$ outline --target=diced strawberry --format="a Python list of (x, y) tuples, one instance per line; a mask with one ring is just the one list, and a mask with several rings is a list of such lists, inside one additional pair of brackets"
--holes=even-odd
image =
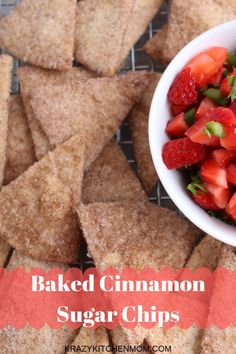
[(236, 185), (236, 164), (230, 164), (227, 168), (227, 178), (228, 182), (233, 184)]
[(236, 127), (230, 126), (229, 127), (225, 127), (225, 134), (224, 138), (220, 139), (221, 146), (228, 150), (236, 152)]
[(181, 105), (171, 105), (171, 110), (174, 116), (175, 116), (185, 111), (186, 109), (186, 107)]
[(211, 85), (220, 85), (220, 84), (222, 80), (223, 71), (223, 67), (221, 66), (218, 70), (212, 77), (209, 81), (208, 84)]
[(186, 66), (186, 67), (191, 69), (194, 78), (198, 86), (198, 87), (202, 87), (206, 85), (212, 77), (217, 71), (218, 67), (215, 61), (207, 54), (203, 52), (194, 57)]
[(231, 126), (236, 125), (236, 117), (233, 112), (229, 108), (221, 107), (216, 107), (216, 108), (209, 110), (206, 115), (208, 114), (209, 121), (215, 121), (220, 123), (224, 125), (225, 126)]
[(186, 131), (186, 135), (194, 142), (196, 142), (202, 144), (213, 146), (218, 146), (220, 145), (220, 141), (218, 137), (213, 135), (211, 136), (207, 135), (205, 131), (206, 123), (212, 121), (221, 123), (224, 127), (234, 125), (236, 125), (236, 117), (230, 109), (222, 107), (216, 107), (218, 108), (213, 108), (206, 112), (201, 119), (200, 119), (191, 127)]
[(228, 52), (228, 50), (226, 48), (222, 47), (212, 47), (208, 49), (204, 52), (207, 54), (213, 59), (214, 59), (216, 63), (217, 63), (219, 67), (223, 65), (227, 58)]
[(204, 160), (206, 156), (205, 151), (205, 147), (199, 144), (194, 143), (187, 138), (182, 138), (173, 140), (166, 143), (163, 148), (162, 155), (163, 160), (168, 169), (175, 169), (183, 167), (189, 165), (195, 164)]
[(211, 158), (209, 159), (208, 159), (202, 164), (200, 173), (201, 177), (205, 183), (213, 184), (219, 186), (223, 188), (228, 188), (227, 178), (227, 174), (225, 169), (221, 168), (215, 161), (215, 160)]
[(219, 186), (213, 184), (205, 183), (204, 185), (211, 195), (215, 203), (220, 209), (224, 209), (226, 206), (231, 196), (230, 189), (226, 189)]
[(227, 167), (228, 164), (235, 158), (236, 158), (236, 153), (223, 149), (216, 149), (218, 150), (214, 150), (212, 154), (213, 159), (217, 162), (219, 166), (223, 168)]
[(184, 113), (181, 113), (175, 117), (167, 123), (166, 132), (173, 137), (184, 137), (184, 135), (186, 131), (189, 127), (185, 119)]
[(219, 208), (215, 203), (210, 193), (202, 191), (203, 190), (198, 190), (196, 195), (192, 194), (191, 195), (194, 201), (204, 209), (212, 211), (216, 211), (220, 209)]
[(225, 61), (227, 56), (227, 52), (226, 48), (220, 47), (212, 47), (194, 57), (186, 66), (191, 68), (193, 76), (199, 87), (202, 87), (212, 82), (213, 78), (217, 73), (219, 69), (223, 66), (224, 61)]
[(230, 93), (232, 89), (232, 87), (229, 82), (228, 77), (225, 77), (221, 83), (220, 87), (220, 91), (222, 96), (227, 97)]
[(216, 102), (211, 99), (207, 97), (205, 97), (201, 102), (198, 108), (196, 113), (195, 118), (196, 121), (200, 119), (204, 114), (212, 108), (215, 108), (216, 106)]
[[(220, 86), (220, 89), (222, 96), (227, 97), (230, 93), (232, 89), (232, 85), (229, 82), (228, 77), (225, 77), (222, 82)], [(236, 75), (236, 68), (232, 71), (233, 72), (228, 75), (230, 76), (232, 76)]]
[(232, 111), (236, 116), (236, 100), (234, 100), (229, 107), (230, 111), (231, 109)]
[(176, 78), (168, 93), (168, 98), (169, 102), (173, 105), (181, 106), (185, 106), (186, 107), (194, 104), (198, 102), (199, 96), (198, 90), (197, 89), (195, 80), (194, 80), (190, 69), (188, 68), (187, 68), (180, 72), (180, 73)]
[(235, 222), (236, 222), (236, 193), (234, 193), (234, 194), (230, 200), (225, 210), (226, 210), (227, 215)]
[(186, 131), (185, 135), (193, 142), (205, 145), (214, 146), (220, 146), (220, 141), (218, 137), (214, 136), (209, 137), (205, 132), (206, 123), (210, 121), (208, 116), (208, 112), (191, 127)]

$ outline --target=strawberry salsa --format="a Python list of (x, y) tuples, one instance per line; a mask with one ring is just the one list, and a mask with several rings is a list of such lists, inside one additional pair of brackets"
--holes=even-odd
[(236, 51), (228, 52), (224, 47), (212, 47), (194, 57), (176, 77), (168, 93), (168, 99), (173, 118), (167, 123), (166, 130), (172, 140), (166, 143), (163, 148), (162, 155), (165, 165), (170, 169), (180, 169), (186, 175), (186, 188), (193, 200), (211, 215), (217, 217), (226, 222), (236, 224)]

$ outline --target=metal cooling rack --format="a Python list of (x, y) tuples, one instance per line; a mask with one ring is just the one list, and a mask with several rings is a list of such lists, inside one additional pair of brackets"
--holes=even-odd
[[(165, 0), (158, 14), (149, 26), (143, 35), (132, 49), (127, 59), (126, 60), (122, 71), (137, 70), (145, 70), (158, 72), (162, 72), (165, 70), (165, 66), (160, 63), (152, 61), (141, 49), (146, 42), (156, 34), (165, 23), (167, 21), (171, 0)], [(130, 164), (136, 173), (137, 171), (137, 165), (134, 156), (131, 136), (127, 120), (125, 121), (119, 130), (116, 135), (117, 141), (120, 145)], [(153, 202), (161, 206), (170, 208), (176, 210), (175, 206), (160, 183), (159, 183), (149, 196), (149, 199)], [(79, 262), (74, 265), (84, 270), (93, 265), (93, 261), (87, 257), (87, 251), (85, 241), (81, 248)], [(3, 16), (7, 15), (20, 0), (0, 0), (0, 15)], [(23, 64), (19, 61), (15, 60), (14, 65), (14, 72), (12, 82), (12, 94), (15, 94), (19, 92), (19, 86), (16, 73), (17, 68)]]

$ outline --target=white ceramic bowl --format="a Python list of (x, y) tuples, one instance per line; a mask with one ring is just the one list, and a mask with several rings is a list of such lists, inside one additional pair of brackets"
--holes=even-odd
[(162, 76), (156, 89), (152, 102), (149, 119), (149, 138), (151, 153), (156, 170), (164, 187), (171, 198), (176, 205), (188, 219), (206, 233), (221, 241), (231, 245), (236, 246), (236, 226), (230, 226), (213, 217), (211, 217), (192, 200), (188, 194), (182, 177), (180, 172), (172, 170), (168, 170), (162, 160), (162, 148), (165, 142), (170, 140), (165, 132), (166, 124), (171, 117), (167, 98), (168, 91), (176, 76), (190, 59), (200, 52), (212, 46), (222, 46), (232, 50), (236, 49), (236, 20), (235, 20), (211, 29), (195, 39), (182, 49), (169, 65)]

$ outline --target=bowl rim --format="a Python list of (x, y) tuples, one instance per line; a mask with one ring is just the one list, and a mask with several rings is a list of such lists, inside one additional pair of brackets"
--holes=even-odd
[[(166, 84), (166, 79), (173, 71), (180, 57), (182, 57), (184, 52), (188, 52), (199, 47), (198, 52), (201, 52), (201, 45), (197, 46), (207, 37), (210, 36), (216, 32), (231, 28), (232, 26), (236, 28), (236, 20), (233, 20), (220, 25), (216, 26), (201, 34), (188, 43), (185, 47), (183, 47), (169, 64), (167, 67), (158, 83), (153, 96), (149, 116), (148, 130), (149, 140), (149, 145), (153, 162), (161, 182), (170, 197), (179, 210), (194, 224), (206, 233), (219, 240), (236, 247), (236, 226), (227, 224), (215, 218), (209, 218), (209, 223), (210, 225), (202, 223), (199, 218), (194, 215), (193, 211), (194, 209), (199, 216), (199, 210), (207, 215), (207, 213), (195, 203), (190, 207), (191, 200), (188, 196), (189, 201), (189, 205), (184, 206), (183, 204), (173, 192), (172, 188), (170, 186), (166, 181), (164, 171), (162, 158), (158, 154), (156, 144), (156, 140), (153, 132), (155, 131), (154, 127), (157, 115), (158, 107), (157, 101), (159, 101), (160, 93)], [(182, 66), (177, 68), (179, 72), (185, 64), (184, 61)], [(166, 99), (162, 101), (166, 103)]]

